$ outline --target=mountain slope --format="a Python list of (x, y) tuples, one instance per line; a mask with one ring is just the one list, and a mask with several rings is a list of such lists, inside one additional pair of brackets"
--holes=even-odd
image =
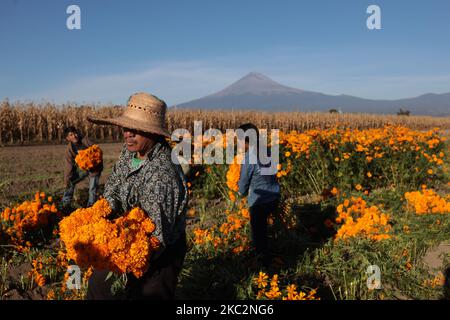
[(278, 83), (260, 73), (252, 72), (219, 92), (201, 98), (177, 105), (179, 107), (220, 109), (256, 109), (270, 111), (288, 111), (292, 110), (309, 111), (326, 111), (330, 109), (339, 109), (345, 112), (385, 113), (394, 114), (401, 108), (409, 110), (414, 114), (441, 116), (450, 115), (450, 93), (444, 94), (425, 94), (418, 97), (394, 100), (374, 100), (345, 95), (330, 95), (288, 87)]

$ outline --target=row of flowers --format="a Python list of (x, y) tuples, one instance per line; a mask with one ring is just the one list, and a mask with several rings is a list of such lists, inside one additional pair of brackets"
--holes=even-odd
[(237, 205), (225, 211), (225, 219), (217, 225), (207, 228), (195, 228), (193, 232), (194, 236), (193, 243), (198, 247), (196, 248), (204, 252), (209, 252), (208, 248), (214, 248), (214, 252), (220, 251), (223, 252), (231, 252), (235, 254), (238, 254), (249, 249), (250, 245), (249, 238), (247, 234), (249, 225), (249, 211), (246, 207), (246, 199), (241, 199), (237, 204)]
[(418, 186), (422, 183), (436, 181), (444, 173), (445, 145), (446, 138), (440, 136), (439, 130), (431, 130), (427, 132), (416, 131), (403, 127), (389, 127), (362, 130), (350, 129), (311, 130), (300, 133), (295, 131), (281, 134), (280, 143), (280, 163), (277, 175), (285, 188), (291, 189), (295, 187), (305, 193), (319, 193), (323, 190), (335, 186), (342, 189), (370, 190), (381, 187), (397, 187), (401, 184)]
[(445, 197), (442, 197), (435, 192), (435, 191), (431, 189), (427, 189), (426, 185), (423, 185), (421, 190), (417, 191), (408, 192), (404, 195), (407, 202), (406, 209), (419, 214), (433, 214), (438, 213), (443, 214), (450, 213), (450, 195), (446, 195)]
[(39, 236), (43, 228), (48, 227), (51, 221), (57, 221), (57, 219), (61, 218), (61, 215), (51, 196), (46, 196), (45, 192), (37, 192), (33, 200), (27, 200), (15, 206), (6, 208), (1, 212), (0, 217), (2, 231), (9, 237), (9, 242), (14, 245), (18, 251), (25, 251), (32, 246), (36, 239), (41, 240)]

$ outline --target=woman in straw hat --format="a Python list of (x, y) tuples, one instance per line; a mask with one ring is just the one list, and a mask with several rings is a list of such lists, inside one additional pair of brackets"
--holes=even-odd
[[(118, 298), (137, 299), (173, 299), (179, 273), (183, 263), (186, 252), (185, 214), (188, 198), (186, 181), (179, 165), (175, 164), (171, 161), (171, 149), (165, 139), (170, 136), (165, 124), (166, 103), (154, 96), (146, 93), (136, 93), (129, 98), (126, 109), (122, 115), (116, 118), (101, 119), (88, 117), (88, 121), (98, 124), (116, 125), (123, 128), (125, 143), (118, 161), (113, 168), (112, 172), (105, 186), (104, 197), (108, 201), (114, 212), (124, 212), (138, 206), (146, 212), (156, 225), (154, 235), (160, 240), (161, 248), (152, 255), (149, 271), (138, 279), (129, 274), (125, 295)], [(89, 279), (87, 299), (114, 299), (118, 297), (112, 295), (111, 290), (112, 281), (106, 279), (108, 271), (96, 270)]]

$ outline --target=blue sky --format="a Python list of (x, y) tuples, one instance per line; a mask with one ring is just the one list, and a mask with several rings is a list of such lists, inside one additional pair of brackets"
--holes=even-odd
[[(252, 71), (260, 72), (285, 85), (330, 94), (349, 94), (367, 98), (392, 99), (416, 96), (430, 92), (439, 93), (450, 92), (450, 0), (414, 1), (349, 0), (285, 1), (244, 0), (124, 1), (91, 0), (87, 1), (45, 0), (38, 1), (0, 0), (0, 99), (63, 102), (125, 103), (128, 96), (137, 91), (145, 91), (158, 95), (170, 105), (183, 102), (216, 92)], [(81, 7), (81, 30), (67, 30), (66, 25), (66, 9), (72, 3)], [(368, 30), (366, 26), (367, 7), (372, 4), (380, 5), (382, 30)]]

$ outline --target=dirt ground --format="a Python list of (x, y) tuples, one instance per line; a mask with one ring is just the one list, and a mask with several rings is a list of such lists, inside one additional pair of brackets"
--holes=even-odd
[[(4, 147), (0, 148), (0, 209), (22, 200), (29, 199), (31, 195), (38, 191), (42, 191), (47, 192), (57, 197), (61, 197), (64, 191), (64, 167), (65, 169), (64, 155), (67, 145), (43, 145), (39, 146), (24, 146)], [(100, 182), (101, 189), (111, 171), (113, 165), (118, 158), (123, 143), (110, 143), (108, 144), (99, 144), (103, 151), (104, 165), (104, 170), (101, 177)], [(77, 185), (75, 196), (75, 200), (79, 197), (85, 197), (84, 193), (87, 193), (88, 183), (88, 178)]]

